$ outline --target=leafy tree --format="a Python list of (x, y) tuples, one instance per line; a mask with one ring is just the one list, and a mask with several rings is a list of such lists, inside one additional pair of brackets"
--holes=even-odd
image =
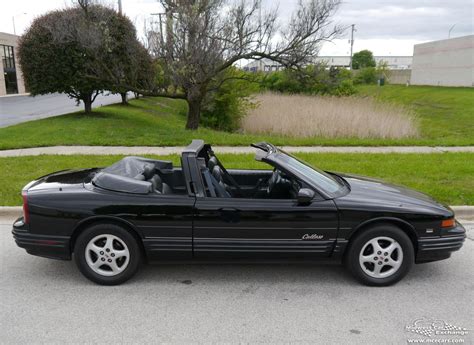
[(223, 87), (227, 81), (235, 80), (233, 76), (226, 76), (225, 71), (240, 60), (257, 60), (265, 58), (275, 61), (289, 68), (297, 68), (309, 62), (317, 53), (321, 44), (333, 38), (342, 31), (340, 27), (331, 25), (331, 17), (340, 4), (340, 0), (314, 0), (300, 1), (288, 24), (279, 30), (276, 23), (277, 17), (276, 10), (264, 11), (260, 10), (261, 0), (244, 0), (240, 1), (222, 0), (158, 0), (164, 8), (166, 20), (163, 31), (155, 33), (152, 46), (156, 57), (163, 61), (162, 65), (170, 79), (170, 83), (149, 91), (145, 94), (185, 99), (188, 104), (188, 111), (186, 129), (198, 129), (202, 107), (210, 90), (216, 87)]
[(102, 6), (92, 4), (86, 0), (80, 0), (76, 6), (62, 10), (53, 11), (37, 18), (25, 34), (21, 37), (19, 45), (19, 57), (26, 84), (33, 95), (59, 92), (84, 103), (85, 113), (91, 112), (92, 103), (98, 95), (105, 90), (109, 90), (113, 92), (121, 92), (125, 91), (121, 84), (131, 84), (135, 87), (144, 87), (143, 79), (150, 80), (149, 71), (143, 72), (151, 63), (136, 39), (134, 26), (126, 17), (118, 14), (113, 10)]
[(363, 50), (354, 54), (352, 60), (352, 68), (355, 69), (360, 69), (368, 67), (375, 67), (376, 65), (375, 58), (374, 60), (373, 53), (369, 50)]

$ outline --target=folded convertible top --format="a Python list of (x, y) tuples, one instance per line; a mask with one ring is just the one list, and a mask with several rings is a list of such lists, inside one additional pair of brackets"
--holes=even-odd
[(150, 179), (159, 171), (164, 173), (168, 170), (172, 170), (173, 166), (171, 162), (167, 161), (162, 161), (138, 157), (129, 156), (131, 157), (126, 157), (110, 166), (103, 169), (94, 176), (92, 183), (98, 187), (110, 190), (136, 194), (147, 194), (153, 191), (152, 183), (148, 181)]

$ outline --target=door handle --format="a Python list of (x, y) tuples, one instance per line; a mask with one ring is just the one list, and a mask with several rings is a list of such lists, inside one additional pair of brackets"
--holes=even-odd
[(227, 207), (225, 208), (220, 208), (219, 211), (226, 212), (239, 212), (239, 210), (235, 208)]
[(240, 222), (240, 213), (238, 209), (234, 208), (228, 208), (224, 207), (219, 209), (220, 214), (220, 218), (224, 221), (228, 223), (236, 223)]

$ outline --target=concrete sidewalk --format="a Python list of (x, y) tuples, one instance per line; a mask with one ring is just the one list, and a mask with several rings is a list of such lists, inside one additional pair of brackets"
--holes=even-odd
[[(140, 155), (153, 154), (157, 155), (180, 154), (184, 147), (180, 146), (157, 147), (151, 146), (134, 146), (130, 147), (122, 146), (53, 146), (51, 147), (41, 147), (20, 149), (4, 150), (0, 150), (0, 157), (35, 156), (44, 154), (53, 155), (73, 155), (77, 154), (86, 155)], [(389, 146), (373, 147), (351, 146), (283, 146), (281, 148), (288, 152), (323, 153), (420, 153), (424, 154), (454, 152), (474, 152), (474, 146), (431, 147), (427, 146)], [(220, 153), (254, 153), (255, 149), (249, 146), (213, 146), (214, 151)]]

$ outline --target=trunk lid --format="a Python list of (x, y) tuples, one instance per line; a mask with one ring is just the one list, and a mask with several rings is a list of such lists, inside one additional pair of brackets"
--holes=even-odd
[(22, 190), (28, 192), (33, 192), (41, 190), (50, 189), (67, 189), (82, 186), (84, 182), (90, 181), (91, 177), (100, 169), (98, 168), (90, 168), (92, 169), (69, 170), (65, 170), (52, 173), (41, 177), (36, 180), (32, 181), (26, 185)]

